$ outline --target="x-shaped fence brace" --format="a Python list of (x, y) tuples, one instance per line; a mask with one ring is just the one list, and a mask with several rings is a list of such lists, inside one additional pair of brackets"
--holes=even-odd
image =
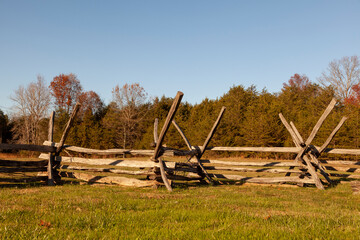
[[(295, 143), (296, 147), (301, 147), (301, 149), (298, 153), (294, 161), (301, 164), (305, 172), (309, 173), (311, 177), (314, 181), (317, 188), (324, 189), (324, 185), (317, 174), (316, 170), (319, 170), (320, 174), (322, 174), (328, 183), (331, 184), (331, 180), (328, 173), (326, 173), (325, 168), (321, 164), (318, 158), (325, 150), (341, 127), (347, 119), (347, 117), (343, 117), (335, 128), (324, 143), (320, 148), (318, 148), (311, 144), (323, 123), (334, 107), (336, 103), (336, 99), (332, 99), (332, 100), (323, 113), (314, 127), (308, 138), (304, 141), (293, 122), (288, 123), (282, 114), (280, 112), (279, 116), (282, 122), (290, 134), (294, 143)], [(290, 172), (285, 175), (290, 176)], [(291, 169), (295, 167), (290, 167)]]
[[(80, 110), (81, 104), (77, 103), (74, 108), (70, 117), (66, 125), (59, 143), (56, 147), (56, 151), (52, 153), (49, 153), (48, 166), (48, 185), (55, 185), (55, 183), (61, 179), (61, 178), (57, 170), (60, 166), (60, 162), (55, 162), (55, 157), (60, 155), (63, 149), (66, 140), (68, 136), (73, 123), (75, 120), (76, 116)], [(52, 112), (50, 116), (49, 124), (48, 141), (49, 141), (55, 146), (53, 142), (54, 126), (54, 122), (55, 112)]]
[(162, 154), (162, 143), (171, 123), (174, 125), (184, 140), (191, 154), (189, 161), (194, 157), (195, 157), (199, 172), (199, 175), (203, 176), (207, 181), (209, 183), (213, 183), (213, 181), (202, 164), (201, 162), (201, 158), (205, 152), (207, 147), (215, 132), (219, 124), (224, 113), (226, 108), (222, 107), (218, 117), (213, 126), (202, 146), (192, 146), (182, 130), (177, 123), (173, 120), (180, 103), (183, 96), (183, 92), (178, 92), (174, 100), (166, 119), (159, 136), (157, 135), (158, 121), (159, 120), (155, 119), (154, 128), (154, 137), (155, 147), (154, 154), (152, 157), (153, 161), (159, 162), (160, 168), (160, 173), (164, 184), (169, 191), (173, 191), (171, 185), (167, 178), (166, 173), (167, 168), (165, 163), (160, 157)]

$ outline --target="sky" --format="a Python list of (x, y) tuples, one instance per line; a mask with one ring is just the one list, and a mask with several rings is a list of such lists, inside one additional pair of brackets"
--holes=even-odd
[(36, 81), (38, 75), (42, 75), (48, 85), (56, 75), (73, 73), (77, 75), (85, 91), (96, 91), (107, 105), (112, 99), (112, 89), (117, 85), (121, 86), (127, 83), (139, 83), (151, 97), (160, 96), (174, 97), (177, 91), (182, 91), (184, 95), (183, 100), (193, 104), (200, 103), (204, 98), (215, 99), (221, 97), (233, 86), (242, 85), (246, 88), (254, 84), (260, 92), (264, 88), (273, 93), (280, 92), (283, 85), (295, 73), (307, 75), (314, 83), (331, 61), (347, 56), (360, 55), (360, 0), (327, 1), (317, 0), (290, 1), (192, 0), (171, 1), (159, 0), (98, 1), (88, 0), (64, 0), (60, 1), (48, 0), (0, 0), (0, 109), (7, 113), (11, 112), (13, 104), (10, 97), (19, 86), (26, 86), (31, 82)]

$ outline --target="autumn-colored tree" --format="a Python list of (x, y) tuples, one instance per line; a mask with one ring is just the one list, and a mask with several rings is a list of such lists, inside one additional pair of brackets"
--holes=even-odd
[(92, 114), (96, 114), (100, 112), (104, 108), (104, 104), (100, 97), (96, 92), (92, 91), (88, 91), (86, 92), (82, 92), (79, 96), (79, 102), (81, 105), (81, 110), (79, 115), (83, 116), (85, 112), (90, 110)]
[(310, 86), (310, 82), (309, 78), (305, 75), (300, 75), (296, 73), (290, 78), (288, 82), (283, 84), (283, 88), (285, 89), (289, 88), (293, 88), (295, 90), (303, 91), (308, 87)]
[(352, 92), (348, 97), (344, 99), (344, 103), (347, 105), (352, 105), (358, 107), (360, 107), (360, 82), (352, 87)]
[(52, 80), (49, 87), (52, 95), (55, 99), (55, 105), (60, 109), (65, 110), (66, 113), (69, 113), (75, 105), (78, 100), (80, 95), (82, 91), (82, 87), (79, 80), (78, 80), (76, 75), (71, 73), (67, 75), (61, 74), (53, 78), (53, 82)]

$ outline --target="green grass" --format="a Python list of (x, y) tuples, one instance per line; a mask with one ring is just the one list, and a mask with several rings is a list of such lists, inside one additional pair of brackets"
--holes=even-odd
[(97, 185), (69, 185), (50, 187), (0, 188), (0, 239), (317, 239), (358, 239), (360, 234), (360, 196), (353, 195), (349, 185), (345, 184), (323, 191), (313, 188), (292, 188), (251, 185), (236, 186), (236, 185), (206, 187), (176, 188), (171, 194), (164, 189), (139, 189)]

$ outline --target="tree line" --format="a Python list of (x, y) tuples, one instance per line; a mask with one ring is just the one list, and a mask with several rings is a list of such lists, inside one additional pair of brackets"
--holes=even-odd
[[(192, 145), (202, 145), (222, 106), (228, 108), (211, 143), (212, 146), (293, 146), (293, 141), (278, 117), (281, 112), (289, 121), (293, 121), (302, 136), (307, 137), (332, 98), (336, 98), (338, 103), (313, 142), (321, 146), (343, 115), (349, 118), (332, 143), (331, 147), (360, 148), (360, 71), (359, 58), (355, 56), (332, 61), (317, 83), (310, 81), (306, 75), (294, 74), (284, 84), (280, 92), (270, 93), (266, 89), (258, 90), (255, 86), (245, 87), (241, 85), (234, 85), (222, 96), (216, 99), (205, 99), (199, 104), (182, 103), (174, 119), (182, 128)], [(20, 86), (11, 97), (14, 103), (14, 111), (11, 118), (0, 111), (0, 136), (2, 142), (13, 143), (40, 144), (47, 139), (49, 110), (56, 110), (54, 139), (58, 142), (71, 112), (77, 101), (82, 106), (66, 144), (97, 149), (122, 148), (131, 149), (150, 149), (153, 141), (153, 120), (158, 117), (160, 129), (174, 100), (166, 96), (150, 98), (143, 87), (139, 83), (116, 85), (112, 90), (112, 101), (106, 105), (95, 91), (84, 91), (77, 76), (71, 73), (57, 75), (47, 86), (41, 76), (27, 86)], [(170, 127), (164, 143), (168, 146), (186, 150), (186, 145), (174, 127)], [(244, 155), (253, 155), (253, 153), (240, 153)], [(258, 156), (269, 156), (269, 154), (258, 154)]]

